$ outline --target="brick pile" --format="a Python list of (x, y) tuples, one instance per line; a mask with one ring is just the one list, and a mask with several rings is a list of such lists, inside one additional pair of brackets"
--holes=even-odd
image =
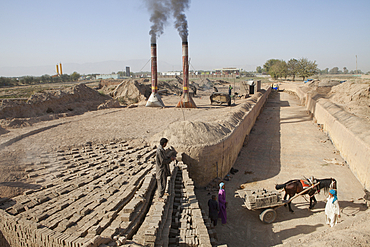
[(283, 203), (281, 193), (278, 191), (269, 191), (262, 189), (264, 190), (239, 190), (237, 191), (237, 195), (244, 200), (244, 202), (243, 206), (249, 209), (250, 210), (269, 207), (277, 206), (281, 206)]
[[(165, 202), (160, 202), (155, 194), (156, 187), (155, 170), (155, 149), (144, 144), (134, 147), (124, 141), (96, 145), (88, 144), (84, 147), (65, 150), (59, 150), (51, 154), (41, 154), (38, 161), (26, 170), (29, 183), (36, 184), (35, 189), (29, 190), (22, 195), (7, 200), (2, 199), (0, 204), (0, 243), (4, 246), (42, 246), (53, 247), (68, 246), (72, 247), (123, 246), (128, 242), (142, 244), (150, 246), (166, 246), (171, 245), (170, 235), (173, 230), (173, 215), (179, 212), (186, 214), (191, 223), (191, 228), (186, 228), (194, 240), (189, 239), (186, 246), (211, 246), (211, 241), (207, 228), (208, 220), (204, 220), (194, 193), (194, 185), (188, 174), (186, 165), (180, 162), (178, 166), (171, 162), (171, 175), (168, 179)], [(177, 238), (184, 242), (188, 238)], [(182, 197), (179, 202), (179, 190)], [(182, 178), (178, 180), (180, 173)]]
[(175, 184), (175, 198), (173, 206), (173, 214), (169, 239), (169, 246), (212, 246), (215, 242), (214, 238), (210, 238), (210, 234), (214, 237), (214, 232), (210, 228), (212, 227), (209, 219), (201, 209), (194, 193), (194, 185), (193, 181), (190, 177), (186, 165), (181, 164), (179, 167), (181, 171), (177, 174), (177, 178)]

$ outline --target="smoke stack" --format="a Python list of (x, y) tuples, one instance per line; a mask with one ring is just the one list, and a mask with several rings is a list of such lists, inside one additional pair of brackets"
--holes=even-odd
[(57, 75), (59, 75), (59, 65), (57, 63), (56, 68)]
[(157, 86), (157, 61), (156, 50), (156, 46), (155, 42), (154, 45), (152, 42), (151, 47), (151, 77), (152, 93), (156, 94), (158, 89)]
[(179, 108), (181, 107), (186, 108), (195, 108), (197, 107), (190, 95), (189, 92), (189, 72), (188, 53), (188, 42), (186, 42), (188, 41), (182, 42), (182, 50), (183, 70), (183, 93), (179, 102), (176, 107)]
[(159, 94), (158, 95), (157, 78), (157, 58), (156, 45), (157, 44), (153, 43), (151, 45), (151, 80), (152, 92), (147, 102), (146, 106), (149, 107), (164, 107), (164, 105)]
[(62, 72), (62, 64), (61, 63), (59, 64), (60, 70), (59, 68), (60, 74), (60, 75), (64, 74)]

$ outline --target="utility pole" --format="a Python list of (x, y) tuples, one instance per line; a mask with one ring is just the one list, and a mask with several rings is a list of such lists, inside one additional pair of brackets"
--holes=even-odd
[(358, 74), (357, 65), (357, 54), (356, 57), (356, 76)]

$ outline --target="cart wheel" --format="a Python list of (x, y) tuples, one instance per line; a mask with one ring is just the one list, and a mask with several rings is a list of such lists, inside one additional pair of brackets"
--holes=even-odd
[(271, 209), (267, 209), (262, 212), (259, 216), (261, 221), (265, 223), (271, 223), (275, 221), (277, 214), (277, 212), (273, 209), (269, 208)]

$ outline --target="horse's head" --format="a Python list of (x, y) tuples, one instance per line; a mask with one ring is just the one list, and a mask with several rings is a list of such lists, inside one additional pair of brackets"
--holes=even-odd
[(320, 189), (324, 189), (325, 193), (326, 193), (331, 189), (337, 189), (337, 181), (333, 178), (328, 178), (324, 179), (316, 179), (318, 180), (316, 181), (321, 183), (318, 186), (319, 191)]
[(330, 189), (335, 189), (336, 191), (337, 187), (337, 181), (333, 178), (331, 178)]

